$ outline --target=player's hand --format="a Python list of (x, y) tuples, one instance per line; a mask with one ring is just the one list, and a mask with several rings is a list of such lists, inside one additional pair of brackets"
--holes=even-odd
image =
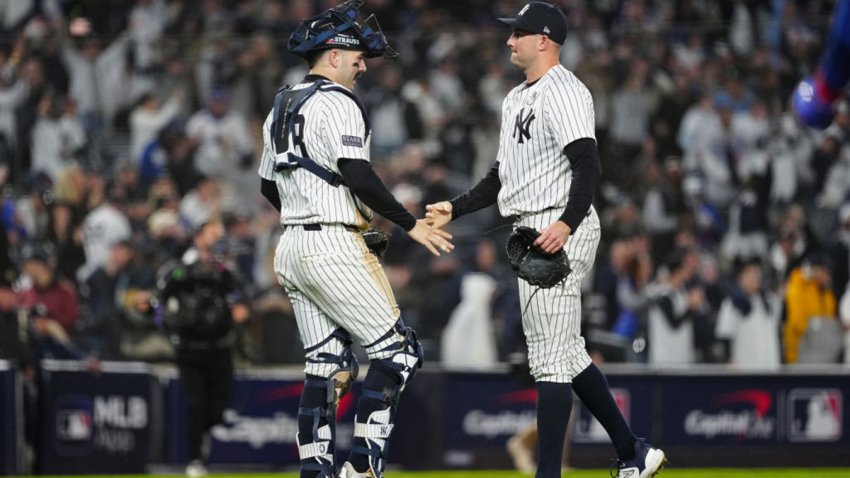
[(822, 97), (819, 93), (819, 87), (816, 80), (811, 77), (807, 77), (798, 84), (793, 93), (792, 98), (795, 113), (799, 120), (808, 126), (820, 129), (824, 129), (831, 124), (834, 114), (832, 104)]
[(447, 224), (452, 220), (452, 204), (448, 201), (442, 201), (437, 203), (426, 205), (426, 213), (425, 217), (429, 224), (437, 228), (441, 228)]
[(448, 241), (453, 237), (447, 232), (429, 224), (426, 219), (419, 219), (413, 229), (408, 231), (408, 235), (414, 240), (429, 249), (433, 255), (440, 256), (440, 250), (447, 253), (451, 252), (454, 248), (453, 244)]
[(562, 249), (571, 233), (570, 227), (564, 222), (557, 220), (541, 231), (541, 234), (534, 243), (536, 247), (549, 254), (553, 254)]

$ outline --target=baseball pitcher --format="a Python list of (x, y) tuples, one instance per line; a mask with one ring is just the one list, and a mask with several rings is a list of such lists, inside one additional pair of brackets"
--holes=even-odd
[(633, 434), (610, 394), (606, 378), (591, 361), (580, 333), (581, 316), (580, 283), (592, 266), (600, 238), (600, 222), (591, 202), (601, 176), (600, 162), (595, 139), (594, 112), (590, 93), (574, 74), (559, 64), (560, 47), (566, 39), (567, 19), (558, 7), (544, 2), (531, 2), (523, 7), (516, 18), (499, 18), (513, 30), (506, 43), (511, 53), (511, 63), (525, 73), (526, 81), (514, 88), (503, 101), (500, 140), (496, 161), (489, 173), (473, 188), (453, 199), (426, 206), (426, 217), (439, 228), (454, 219), (497, 202), (501, 215), (512, 218), (521, 231), (531, 228), (540, 232), (531, 244), (544, 253), (553, 255), (563, 249), (566, 253), (569, 272), (562, 281), (560, 273), (556, 274), (557, 284), (541, 276), (540, 281), (519, 280), (520, 297), (524, 305), (523, 324), (529, 351), (529, 365), (537, 386), (539, 443), (537, 478), (560, 478), (562, 450), (572, 402), (570, 386), (610, 435), (618, 455), (617, 469), (619, 478), (643, 478), (654, 476), (666, 461), (664, 453)]

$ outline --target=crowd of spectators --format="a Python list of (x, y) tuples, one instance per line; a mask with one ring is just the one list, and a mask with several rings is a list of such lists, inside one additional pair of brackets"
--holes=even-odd
[[(212, 216), (224, 217), (228, 241), (222, 250), (236, 265), (252, 294), (252, 319), (242, 331), (241, 358), (255, 364), (300, 363), (302, 355), (291, 307), (273, 278), (272, 255), (279, 234), (276, 213), (259, 193), (260, 129), (278, 87), (299, 81), (307, 70), (286, 48), (287, 37), (300, 20), (337, 3), (333, 0), (0, 0), (0, 183), (3, 187), (0, 239), (0, 355), (22, 358), (33, 353), (22, 337), (48, 337), (69, 353), (111, 359), (168, 360), (174, 353), (156, 318), (156, 270), (184, 252), (193, 229)], [(809, 330), (812, 316), (831, 326), (850, 328), (850, 258), (850, 102), (841, 102), (832, 126), (820, 132), (797, 123), (787, 101), (796, 83), (816, 68), (833, 1), (559, 0), (571, 24), (561, 59), (592, 91), (604, 180), (595, 202), (603, 222), (603, 242), (584, 297), (587, 346), (605, 360), (658, 363), (723, 363), (774, 366), (803, 359), (799, 349), (820, 342)], [(357, 88), (371, 118), (374, 167), (402, 203), (421, 218), (426, 204), (452, 197), (482, 177), (495, 159), (502, 98), (523, 78), (508, 62), (507, 33), (494, 17), (515, 15), (523, 1), (365, 0), (401, 57), (371, 60)], [(439, 361), (442, 332), (465, 329), (454, 321), (475, 320), (484, 357), (462, 358), (482, 365), (506, 358), (522, 344), (516, 283), (500, 252), (510, 224), (490, 208), (451, 228), (458, 246), (453, 254), (434, 258), (396, 229), (384, 265), (406, 320), (427, 344), (429, 358)], [(378, 226), (391, 231), (395, 226), (378, 217)], [(36, 355), (59, 354), (39, 346)]]

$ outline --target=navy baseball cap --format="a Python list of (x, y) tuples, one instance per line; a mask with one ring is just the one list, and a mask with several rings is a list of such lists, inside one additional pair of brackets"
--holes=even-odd
[(567, 28), (566, 17), (558, 7), (548, 3), (535, 1), (527, 4), (521, 9), (516, 18), (499, 18), (497, 19), (515, 29), (535, 34), (540, 34), (548, 36), (553, 41), (562, 46), (566, 38)]

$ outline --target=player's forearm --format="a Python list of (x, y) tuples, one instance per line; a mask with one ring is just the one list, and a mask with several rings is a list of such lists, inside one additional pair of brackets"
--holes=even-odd
[(601, 164), (595, 141), (590, 138), (582, 138), (571, 143), (565, 148), (565, 152), (571, 164), (572, 176), (567, 206), (559, 219), (570, 227), (571, 231), (575, 231), (586, 216), (590, 208), (594, 194), (601, 178)]
[(261, 181), (261, 192), (264, 197), (274, 206), (277, 211), (281, 211), (281, 203), (278, 191), (275, 182), (262, 178)]
[(374, 211), (398, 225), (406, 231), (411, 230), (416, 224), (416, 218), (400, 204), (373, 170), (370, 163), (363, 160), (340, 158), (337, 164), (346, 186), (365, 204)]
[(499, 166), (499, 162), (496, 162), (487, 175), (472, 188), (466, 192), (456, 197), (450, 201), (452, 205), (452, 219), (455, 219), (465, 214), (477, 211), (493, 204), (496, 202), (501, 185), (498, 173)]

